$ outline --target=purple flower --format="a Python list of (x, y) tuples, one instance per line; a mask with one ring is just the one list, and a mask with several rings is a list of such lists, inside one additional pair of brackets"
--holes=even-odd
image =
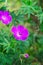
[(24, 53), (24, 57), (27, 58), (30, 56), (26, 53), (25, 55)]
[(12, 26), (11, 31), (12, 32), (14, 37), (15, 37), (16, 40), (26, 40), (28, 38), (29, 34), (28, 30), (23, 26), (22, 25), (18, 25), (16, 28), (16, 26)]
[(9, 11), (0, 11), (0, 19), (2, 22), (2, 23), (7, 25), (12, 22), (12, 16), (11, 16)]

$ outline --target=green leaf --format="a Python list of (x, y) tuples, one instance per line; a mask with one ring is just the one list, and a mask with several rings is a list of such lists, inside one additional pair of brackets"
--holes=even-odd
[(43, 23), (41, 24), (40, 25), (40, 31), (43, 32)]

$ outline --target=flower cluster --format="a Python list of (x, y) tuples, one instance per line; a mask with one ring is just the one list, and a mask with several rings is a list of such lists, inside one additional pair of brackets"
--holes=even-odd
[[(11, 31), (16, 40), (26, 40), (28, 38), (29, 34), (28, 30), (23, 26), (22, 25), (18, 25), (16, 28), (16, 26), (12, 26)], [(0, 14), (0, 20), (3, 24), (7, 25), (11, 23), (12, 21), (12, 16), (11, 16), (9, 11), (2, 11), (1, 9)]]

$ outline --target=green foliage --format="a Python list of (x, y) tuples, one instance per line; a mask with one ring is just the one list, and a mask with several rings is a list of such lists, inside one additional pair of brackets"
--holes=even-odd
[(0, 0), (0, 2), (5, 2), (5, 0)]
[[(43, 5), (42, 0), (41, 1), (39, 0), (15, 0), (17, 1), (13, 0), (14, 1), (8, 0), (10, 1), (7, 0), (7, 3), (6, 0), (0, 0), (0, 6), (1, 4), (0, 9), (1, 10), (7, 10), (11, 13), (12, 17), (12, 23), (8, 25), (3, 25), (0, 21), (0, 65), (43, 65), (43, 10), (42, 3)], [(27, 29), (28, 27), (28, 29), (30, 33), (30, 34), (27, 40), (23, 41), (19, 41), (15, 39), (10, 31), (12, 25), (16, 25), (15, 26), (19, 24), (20, 24), (24, 25)], [(22, 56), (21, 58), (21, 55), (24, 54), (27, 53), (29, 54), (29, 58), (27, 58), (27, 59)], [(14, 3), (12, 4), (10, 3)], [(19, 6), (18, 4), (19, 2)], [(15, 6), (14, 4), (15, 3)]]

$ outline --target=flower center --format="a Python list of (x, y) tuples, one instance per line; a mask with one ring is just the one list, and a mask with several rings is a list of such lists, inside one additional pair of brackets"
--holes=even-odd
[(6, 17), (4, 16), (1, 17), (3, 18), (1, 19), (6, 20)]
[(17, 36), (20, 37), (22, 34), (19, 32), (17, 32)]

